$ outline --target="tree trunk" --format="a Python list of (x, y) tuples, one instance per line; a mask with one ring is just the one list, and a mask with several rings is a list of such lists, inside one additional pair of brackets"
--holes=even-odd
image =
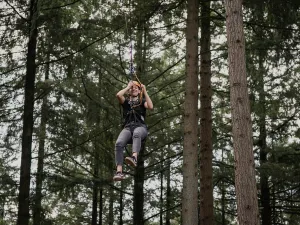
[[(259, 103), (258, 117), (259, 135), (258, 146), (260, 150), (259, 154), (260, 158), (260, 181), (261, 203), (261, 207), (262, 209), (261, 213), (262, 225), (272, 225), (271, 217), (270, 194), (269, 182), (268, 180), (269, 178), (266, 172), (263, 168), (267, 161), (267, 142), (266, 119), (266, 94), (264, 90), (264, 79), (265, 71), (264, 67), (263, 62), (267, 53), (266, 51), (260, 50), (258, 52), (258, 64), (257, 83), (257, 90), (259, 94), (259, 98), (258, 105)], [(259, 21), (264, 21), (264, 9), (263, 4), (258, 4), (258, 8), (256, 9), (257, 19)], [(264, 31), (262, 27), (257, 27), (257, 40), (264, 40)]]
[(213, 187), (212, 178), (213, 174), (212, 169), (212, 159), (213, 155), (212, 150), (212, 118), (211, 99), (212, 95), (211, 78), (211, 57), (210, 48), (211, 44), (210, 19), (210, 1), (201, 0), (201, 25), (200, 56), (200, 117), (200, 224), (213, 225), (214, 218), (213, 217)]
[(99, 184), (96, 180), (99, 176), (99, 152), (98, 154), (99, 148), (96, 143), (98, 141), (95, 141), (94, 152), (94, 176), (93, 189), (92, 206), (92, 225), (97, 225), (97, 218), (98, 198)]
[(270, 193), (268, 180), (268, 176), (263, 168), (267, 161), (267, 144), (266, 121), (266, 105), (264, 87), (264, 73), (262, 57), (259, 54), (259, 72), (258, 80), (259, 102), (261, 111), (258, 116), (259, 118), (259, 139), (258, 143), (260, 150), (260, 168), (261, 166), (260, 173), (260, 180), (261, 198), (261, 202), (262, 210), (261, 214), (262, 220), (262, 225), (271, 225), (271, 214), (270, 197)]
[(186, 69), (185, 90), (184, 113), (184, 132), (183, 155), (183, 183), (182, 206), (182, 225), (193, 225), (198, 224), (198, 162), (197, 164), (198, 158), (198, 114), (197, 116), (198, 108), (198, 25), (199, 0), (188, 0), (187, 13), (186, 45)]
[[(99, 171), (100, 167), (99, 163), (100, 157), (100, 153), (99, 141), (95, 139), (94, 144), (94, 173), (93, 171), (94, 176), (93, 189), (92, 218), (92, 225), (97, 225), (97, 219), (98, 213), (97, 215), (98, 204), (99, 184), (100, 183), (95, 180), (100, 177), (99, 176)], [(101, 94), (102, 86), (102, 76), (101, 69), (97, 71), (98, 75), (98, 95), (99, 103), (101, 106), (101, 98), (102, 92)], [(99, 106), (97, 106), (96, 112), (97, 110), (95, 121), (96, 125), (96, 129), (101, 127), (101, 123), (100, 125), (101, 117), (101, 110)]]
[[(226, 213), (226, 190), (225, 183), (224, 179), (222, 179), (220, 187), (221, 195), (221, 223), (222, 225), (226, 225), (226, 215), (225, 217)], [(222, 148), (222, 159), (221, 157), (222, 161), (220, 162), (224, 163), (224, 151)], [(224, 169), (221, 169), (222, 172), (224, 172)], [(223, 173), (222, 176), (224, 176)]]
[[(43, 98), (43, 100), (41, 110), (41, 118), (40, 131), (39, 140), (38, 157), (38, 161), (36, 179), (35, 200), (34, 199), (35, 205), (34, 203), (33, 218), (33, 225), (40, 225), (41, 223), (41, 215), (42, 207), (41, 203), (42, 199), (42, 188), (44, 176), (44, 161), (45, 149), (46, 131), (46, 127), (48, 120), (48, 95), (46, 94)], [(45, 77), (45, 82), (46, 84), (49, 79), (50, 66), (48, 62), (48, 64), (46, 64)], [(50, 59), (50, 52), (48, 47), (47, 57), (47, 61), (51, 60)], [(49, 43), (48, 46), (49, 48)]]
[(170, 146), (168, 147), (167, 156), (168, 160), (166, 162), (166, 168), (167, 166), (166, 175), (166, 225), (171, 225), (170, 222), (171, 217), (170, 213), (171, 201), (171, 168), (170, 151)]
[(3, 194), (0, 198), (0, 220), (1, 222), (4, 218), (5, 212), (5, 208), (6, 196), (4, 195)]
[(25, 93), (24, 108), (23, 123), (22, 146), (21, 164), (20, 171), (20, 181), (18, 201), (18, 212), (17, 225), (28, 225), (30, 216), (29, 213), (29, 202), (30, 197), (29, 195), (30, 191), (31, 157), (32, 137), (33, 129), (33, 120), (34, 100), (35, 86), (36, 66), (35, 62), (36, 56), (36, 50), (38, 30), (37, 31), (38, 4), (38, 0), (31, 0), (30, 2), (29, 29), (29, 37), (27, 53), (26, 71), (25, 84)]
[(143, 204), (144, 206), (144, 194), (143, 190), (144, 180), (144, 175), (145, 171), (144, 164), (144, 153), (145, 145), (143, 144), (141, 148), (141, 150), (139, 154), (137, 166), (136, 171), (134, 178), (134, 196), (133, 215), (133, 225), (143, 225), (144, 223), (143, 219), (144, 215)]
[[(164, 191), (163, 184), (163, 163), (161, 163), (161, 165), (160, 170), (161, 168), (160, 175), (160, 225), (163, 225), (163, 189)], [(165, 151), (162, 151), (161, 158), (163, 158), (163, 152)]]
[(100, 187), (99, 196), (99, 200), (100, 198), (99, 203), (99, 225), (102, 225), (103, 224), (102, 220), (103, 210), (103, 189), (104, 188)]
[(106, 224), (110, 225), (113, 225), (114, 221), (114, 210), (113, 206), (114, 200), (115, 199), (114, 196), (114, 192), (112, 188), (111, 187), (108, 191), (109, 197), (109, 204), (108, 209), (109, 207), (108, 211), (109, 209), (108, 216), (108, 223)]
[(224, 181), (222, 181), (221, 188), (221, 223), (222, 225), (226, 225), (226, 207), (225, 209), (226, 203), (226, 194), (225, 196), (226, 191), (225, 193)]
[(248, 94), (245, 57), (245, 41), (243, 27), (242, 4), (242, 0), (226, 0), (225, 5), (227, 17), (226, 18), (227, 40), (228, 44), (230, 89), (230, 98), (232, 118), (233, 134), (233, 141), (235, 164), (235, 183), (237, 199), (237, 206), (238, 220), (239, 224), (255, 225), (259, 225), (259, 217), (257, 197), (257, 190), (255, 177), (255, 173), (252, 134), (252, 124), (250, 110), (250, 106)]
[[(134, 180), (133, 215), (133, 225), (144, 225), (144, 176), (145, 172), (144, 163), (144, 157), (145, 143), (142, 143), (141, 149), (138, 158), (137, 167), (135, 171)], [(145, 68), (146, 46), (146, 38), (147, 34), (146, 27), (146, 23), (143, 12), (144, 10), (144, 1), (138, 1), (138, 6), (139, 18), (137, 30), (138, 30), (137, 37), (137, 43), (136, 64), (138, 65), (138, 69), (137, 73), (140, 78), (141, 74), (145, 75)]]
[[(101, 223), (107, 225), (113, 225), (115, 216), (114, 209), (115, 194), (113, 188), (109, 188), (107, 191), (107, 192), (103, 192), (104, 185), (102, 186), (101, 184), (100, 189), (101, 200), (100, 209), (101, 213), (100, 215)], [(101, 173), (100, 177), (104, 177), (106, 174), (104, 170), (105, 168), (112, 168), (113, 168), (115, 164), (114, 163), (112, 158), (108, 160), (104, 162), (105, 163), (101, 165), (101, 168), (104, 168), (102, 171), (101, 169)], [(104, 209), (106, 205), (105, 200), (106, 199), (105, 196), (107, 196), (108, 202), (108, 212), (105, 212), (104, 216), (105, 215), (107, 215), (107, 221), (106, 224), (103, 220), (102, 215), (103, 217), (103, 209)], [(109, 144), (113, 142), (113, 137), (112, 133), (108, 132), (106, 134), (105, 132), (104, 140), (107, 140)], [(113, 172), (111, 172), (111, 175), (113, 175)], [(108, 194), (106, 195), (104, 195), (104, 193)]]
[[(278, 217), (276, 211), (276, 199), (277, 197), (275, 192), (277, 191), (276, 188), (275, 184), (274, 186), (273, 184), (272, 190), (272, 214), (273, 214), (272, 219), (273, 217), (272, 221), (272, 225), (273, 224), (275, 225)], [(274, 182), (272, 182), (273, 183), (274, 185)]]
[[(119, 221), (119, 225), (123, 225), (123, 206), (124, 208), (123, 201), (123, 193), (124, 192), (120, 191), (119, 207), (119, 213), (120, 217)], [(121, 190), (123, 190), (124, 186), (123, 181), (121, 184)]]

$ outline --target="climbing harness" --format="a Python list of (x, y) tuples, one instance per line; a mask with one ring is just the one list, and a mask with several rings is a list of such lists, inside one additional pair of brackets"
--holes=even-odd
[[(135, 129), (136, 128), (141, 126), (145, 126), (146, 128), (146, 124), (144, 123), (146, 112), (139, 100), (140, 99), (138, 99), (134, 101), (132, 100), (127, 100), (122, 104), (128, 104), (125, 106), (127, 111), (126, 112), (122, 112), (124, 113), (123, 116), (124, 121), (123, 124), (123, 128), (129, 129), (129, 132), (130, 130), (132, 136)], [(124, 146), (126, 147), (124, 147), (128, 155), (130, 155), (130, 153), (127, 148), (127, 145)], [(128, 142), (127, 144), (132, 144), (132, 137)], [(146, 138), (140, 141), (142, 141), (142, 145), (144, 143)]]
[[(129, 107), (129, 111), (128, 109), (127, 115), (123, 115), (127, 117), (125, 117), (126, 123), (129, 123), (133, 122), (137, 124), (142, 123), (144, 123), (145, 118), (145, 109), (143, 113), (143, 111), (142, 107), (138, 107), (142, 105), (139, 100), (133, 101), (128, 100)], [(128, 124), (125, 124), (125, 125), (126, 126)]]

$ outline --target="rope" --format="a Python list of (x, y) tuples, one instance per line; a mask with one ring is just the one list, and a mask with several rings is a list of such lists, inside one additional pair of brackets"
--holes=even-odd
[[(131, 28), (129, 31), (127, 19), (127, 17), (125, 13), (125, 17), (126, 29), (127, 33), (130, 39), (130, 47), (129, 45), (130, 53), (130, 59), (129, 68), (130, 80), (134, 81), (134, 76), (140, 85), (142, 84), (138, 78), (135, 71), (133, 63), (133, 44)], [(129, 17), (130, 23), (132, 20), (132, 4), (133, 4), (131, 0), (129, 0)]]
[[(141, 91), (139, 95), (139, 104), (134, 106), (131, 106), (131, 107), (134, 111), (134, 108), (142, 104), (143, 96), (143, 91), (142, 84), (138, 77), (137, 76), (134, 68), (133, 51), (133, 44), (131, 28), (129, 30), (128, 22), (127, 13), (125, 13), (125, 21), (127, 36), (129, 36), (130, 40), (129, 51), (130, 56), (129, 69), (130, 80), (132, 81), (135, 80), (140, 84), (140, 91)], [(131, 23), (132, 18), (132, 4), (133, 4), (131, 0), (129, 0), (129, 19), (130, 21)], [(120, 108), (120, 114), (121, 112), (121, 106)], [(132, 24), (130, 23), (131, 25), (132, 27)]]
[(130, 73), (130, 77), (132, 81), (133, 79), (133, 75), (135, 75), (135, 72), (133, 64), (133, 47), (132, 40), (130, 40), (130, 69), (129, 67)]
[[(130, 80), (133, 81), (134, 79), (139, 83), (141, 88), (140, 89), (139, 104), (135, 105), (131, 105), (131, 111), (129, 117), (134, 116), (134, 121), (136, 122), (140, 122), (138, 118), (137, 120), (135, 108), (136, 107), (142, 104), (143, 95), (143, 91), (142, 84), (138, 78), (135, 72), (133, 60), (133, 44), (131, 28), (132, 27), (132, 23), (130, 23), (129, 22), (130, 26), (131, 26), (129, 30), (127, 14), (125, 12), (125, 23), (127, 35), (127, 38), (129, 35), (130, 40), (129, 49), (130, 59), (129, 66), (129, 70)], [(132, 21), (132, 0), (129, 0), (129, 18), (130, 22)], [(141, 149), (145, 144), (146, 139), (145, 137), (142, 141), (141, 139), (142, 144)], [(123, 117), (122, 113), (121, 104), (120, 106), (121, 122)], [(125, 147), (124, 147), (128, 155), (130, 155), (126, 145)], [(133, 133), (132, 127), (130, 127), (130, 131)], [(131, 118), (129, 118), (129, 121), (131, 121)], [(142, 116), (138, 114), (140, 117)]]

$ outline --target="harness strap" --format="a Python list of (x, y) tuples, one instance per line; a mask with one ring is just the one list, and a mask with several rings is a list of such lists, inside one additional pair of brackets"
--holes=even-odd
[[(145, 119), (141, 117), (143, 117), (143, 116), (136, 112), (136, 111), (133, 106), (133, 105), (130, 104), (130, 106), (131, 110), (126, 114), (128, 115), (129, 113), (129, 118), (128, 120), (130, 124), (130, 128), (131, 132), (133, 132), (132, 125), (132, 116), (134, 116), (134, 118), (133, 122), (136, 123), (142, 123), (141, 120)], [(140, 119), (136, 116), (138, 115), (140, 118)], [(125, 127), (127, 124), (129, 123), (125, 124)], [(141, 104), (140, 102), (139, 106)]]

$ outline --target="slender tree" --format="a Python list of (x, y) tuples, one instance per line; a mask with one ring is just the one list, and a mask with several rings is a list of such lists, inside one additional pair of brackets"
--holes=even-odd
[(35, 88), (36, 66), (35, 62), (36, 56), (36, 51), (38, 31), (37, 27), (39, 7), (39, 0), (31, 0), (29, 6), (29, 17), (28, 21), (29, 25), (29, 37), (27, 49), (26, 73), (25, 80), (25, 93), (24, 108), (23, 123), (22, 146), (21, 164), (20, 171), (19, 201), (17, 224), (20, 225), (28, 225), (30, 216), (29, 213), (30, 188), (31, 172), (31, 150), (32, 146), (33, 120), (34, 100)]
[[(265, 86), (265, 75), (267, 72), (264, 67), (264, 62), (266, 58), (267, 52), (261, 49), (262, 50), (257, 51), (258, 70), (255, 74), (257, 75), (255, 77), (256, 83), (255, 87), (258, 93), (258, 103), (259, 105), (256, 110), (258, 119), (259, 134), (258, 139), (259, 154), (260, 170), (260, 190), (261, 196), (260, 200), (261, 204), (261, 219), (262, 225), (272, 225), (271, 216), (270, 194), (269, 179), (268, 171), (264, 168), (267, 166), (268, 162), (267, 129), (267, 108)], [(264, 4), (260, 3), (257, 7), (255, 11), (257, 15), (257, 21), (264, 21)], [(256, 40), (265, 39), (264, 30), (261, 26), (256, 29)]]
[(264, 168), (267, 163), (267, 140), (266, 117), (266, 100), (264, 88), (264, 74), (263, 57), (260, 53), (259, 58), (258, 85), (260, 108), (258, 126), (259, 124), (259, 136), (258, 145), (260, 149), (259, 155), (260, 157), (260, 188), (261, 194), (262, 216), (262, 225), (271, 225), (271, 213), (270, 196), (269, 177), (266, 170)]
[(98, 213), (97, 215), (98, 195), (98, 191), (99, 185), (97, 181), (96, 180), (98, 178), (99, 170), (99, 160), (97, 160), (99, 157), (99, 153), (96, 151), (98, 151), (97, 144), (95, 146), (94, 167), (94, 177), (95, 181), (94, 181), (93, 185), (93, 189), (92, 206), (92, 225), (97, 225), (97, 219)]
[[(48, 120), (49, 115), (48, 108), (48, 99), (47, 90), (45, 90), (43, 96), (42, 104), (41, 109), (41, 121), (39, 131), (39, 137), (38, 158), (36, 179), (35, 196), (33, 209), (33, 225), (37, 225), (41, 224), (42, 201), (42, 191), (44, 176), (44, 162), (45, 152), (46, 132), (46, 128)], [(47, 84), (49, 81), (50, 64), (48, 63), (46, 64), (45, 73), (45, 79), (46, 89), (49, 88)], [(50, 58), (49, 43), (49, 41), (48, 43), (47, 60), (48, 62)]]
[[(124, 192), (120, 191), (119, 204), (119, 218), (120, 216), (119, 221), (119, 225), (123, 225), (123, 210), (124, 204), (123, 206), (124, 202), (123, 204), (123, 196), (124, 198), (123, 193)], [(124, 186), (123, 182), (122, 184), (121, 182), (121, 188), (125, 187)]]
[[(137, 165), (135, 172), (134, 179), (134, 188), (133, 219), (133, 225), (144, 225), (144, 187), (145, 167), (144, 162), (145, 142), (143, 142), (139, 154)], [(145, 60), (147, 49), (146, 45), (147, 31), (146, 26), (147, 26), (143, 12), (145, 5), (144, 1), (138, 1), (138, 14), (137, 33), (136, 37), (137, 43), (136, 60), (138, 77), (141, 77), (141, 75), (145, 75)]]
[(199, 23), (198, 25), (199, 0), (187, 0), (187, 17), (186, 40), (186, 67), (185, 90), (184, 113), (184, 122), (183, 165), (183, 186), (182, 209), (182, 225), (192, 225), (198, 223), (198, 169), (198, 165), (197, 161), (198, 157), (198, 116), (198, 70), (199, 72), (198, 63), (198, 31)]
[(103, 218), (102, 220), (103, 210), (103, 187), (100, 186), (99, 195), (99, 223), (97, 224), (102, 225), (103, 223)]
[(212, 167), (212, 159), (213, 155), (212, 148), (212, 114), (211, 103), (212, 99), (211, 74), (211, 55), (210, 50), (211, 44), (210, 19), (210, 1), (201, 1), (201, 20), (200, 25), (201, 29), (200, 50), (200, 120), (200, 209), (200, 224), (211, 225), (213, 224), (213, 189), (212, 178), (213, 174)]
[[(226, 198), (225, 181), (223, 180), (222, 179), (220, 187), (221, 197), (221, 223), (222, 225), (226, 225), (226, 207), (225, 209), (226, 205)], [(222, 160), (223, 162), (224, 156), (224, 150), (222, 150), (222, 156), (221, 154)]]
[(245, 57), (245, 41), (243, 25), (242, 0), (225, 0), (226, 16), (226, 23), (228, 50), (228, 55), (230, 90), (230, 99), (232, 118), (233, 141), (235, 164), (235, 182), (237, 201), (237, 206), (238, 220), (239, 224), (244, 224), (259, 225), (259, 217), (257, 195), (257, 190), (255, 177), (255, 173), (252, 134), (252, 123), (250, 111), (250, 104), (248, 94)]
[[(97, 220), (98, 199), (99, 189), (99, 184), (96, 180), (99, 176), (100, 163), (100, 159), (99, 155), (100, 149), (99, 141), (97, 138), (94, 142), (94, 160), (93, 171), (95, 182), (94, 180), (93, 187), (93, 193), (92, 214), (92, 225), (96, 225), (99, 224)], [(100, 127), (101, 121), (101, 110), (99, 106), (97, 106), (96, 108), (95, 106), (96, 113), (93, 115), (96, 115), (96, 118), (91, 118), (95, 123), (95, 125), (96, 129)], [(102, 76), (101, 69), (97, 70), (98, 76), (98, 95), (99, 103), (101, 106), (101, 101), (102, 81)], [(101, 138), (100, 136), (99, 139)]]
[(171, 185), (170, 187), (171, 179), (171, 160), (169, 159), (170, 155), (170, 146), (169, 144), (167, 150), (167, 154), (168, 160), (166, 162), (166, 201), (165, 199), (166, 205), (166, 212), (165, 223), (166, 225), (170, 225), (171, 224), (170, 219), (171, 219), (170, 216), (171, 198)]
[(143, 190), (144, 180), (144, 160), (143, 153), (144, 155), (145, 146), (143, 143), (139, 154), (138, 162), (134, 177), (134, 196), (133, 215), (133, 224), (136, 225), (140, 225), (144, 224), (144, 219), (143, 221), (144, 213), (144, 194)]
[[(163, 169), (164, 163), (161, 163), (160, 169), (161, 167), (160, 176), (160, 202), (159, 200), (160, 204), (159, 203), (160, 210), (160, 225), (163, 225), (163, 209), (164, 201), (163, 197), (164, 189), (164, 171)], [(164, 149), (162, 152), (161, 150), (161, 158), (163, 158), (164, 153)]]

